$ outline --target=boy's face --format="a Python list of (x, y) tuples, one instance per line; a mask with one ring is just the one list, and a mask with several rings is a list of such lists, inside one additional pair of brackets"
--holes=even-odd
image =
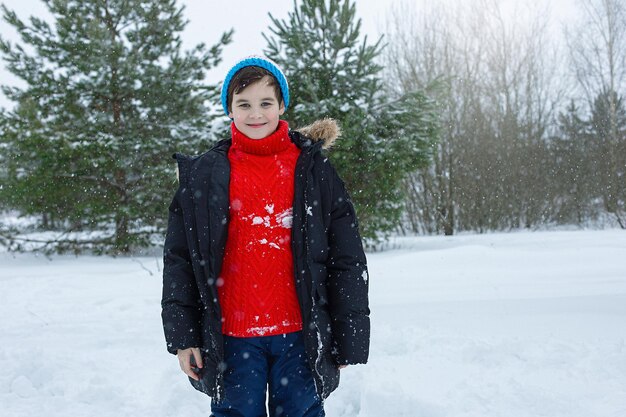
[(269, 84), (270, 78), (267, 76), (248, 86), (241, 92), (233, 95), (229, 116), (234, 122), (237, 129), (251, 139), (262, 139), (268, 136), (274, 132), (278, 125), (280, 115), (284, 114), (284, 104), (277, 99), (274, 88)]

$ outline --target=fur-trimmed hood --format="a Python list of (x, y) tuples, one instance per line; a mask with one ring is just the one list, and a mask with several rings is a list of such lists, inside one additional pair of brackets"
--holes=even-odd
[(330, 118), (326, 118), (315, 121), (311, 124), (295, 130), (314, 141), (323, 141), (322, 149), (328, 149), (333, 146), (337, 138), (339, 138), (341, 134), (341, 129), (335, 120)]

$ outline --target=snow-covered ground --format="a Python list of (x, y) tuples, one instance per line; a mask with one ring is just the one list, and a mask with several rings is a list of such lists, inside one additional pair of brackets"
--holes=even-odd
[[(618, 230), (518, 233), (399, 239), (395, 250), (369, 255), (372, 332), (370, 364), (343, 369), (341, 387), (325, 402), (328, 417), (375, 417), (385, 416), (626, 417), (626, 232)], [(155, 257), (121, 258), (54, 256), (51, 261), (41, 256), (0, 254), (0, 416), (99, 416), (209, 416), (210, 400), (190, 387), (175, 358), (166, 352), (160, 320), (161, 260)]]

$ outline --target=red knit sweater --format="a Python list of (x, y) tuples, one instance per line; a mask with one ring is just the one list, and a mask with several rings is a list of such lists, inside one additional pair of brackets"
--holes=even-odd
[(218, 282), (218, 295), (223, 317), (222, 329), (224, 334), (239, 337), (268, 336), (302, 330), (302, 319), (296, 294), (291, 245), (291, 232), (295, 166), (300, 150), (289, 139), (287, 122), (280, 121), (277, 129), (272, 135), (260, 140), (249, 139), (232, 124), (232, 144), (228, 153), (231, 168), (230, 181), (230, 219), (221, 278)]

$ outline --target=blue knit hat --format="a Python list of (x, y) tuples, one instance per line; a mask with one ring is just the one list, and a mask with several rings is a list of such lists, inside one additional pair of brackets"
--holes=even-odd
[(287, 79), (277, 64), (268, 58), (260, 56), (249, 56), (236, 63), (229, 71), (226, 76), (222, 85), (221, 95), (221, 99), (224, 111), (227, 116), (229, 115), (228, 106), (228, 88), (231, 81), (235, 74), (244, 67), (253, 66), (262, 68), (270, 72), (274, 76), (277, 81), (281, 91), (285, 110), (288, 108), (289, 102), (289, 89)]

